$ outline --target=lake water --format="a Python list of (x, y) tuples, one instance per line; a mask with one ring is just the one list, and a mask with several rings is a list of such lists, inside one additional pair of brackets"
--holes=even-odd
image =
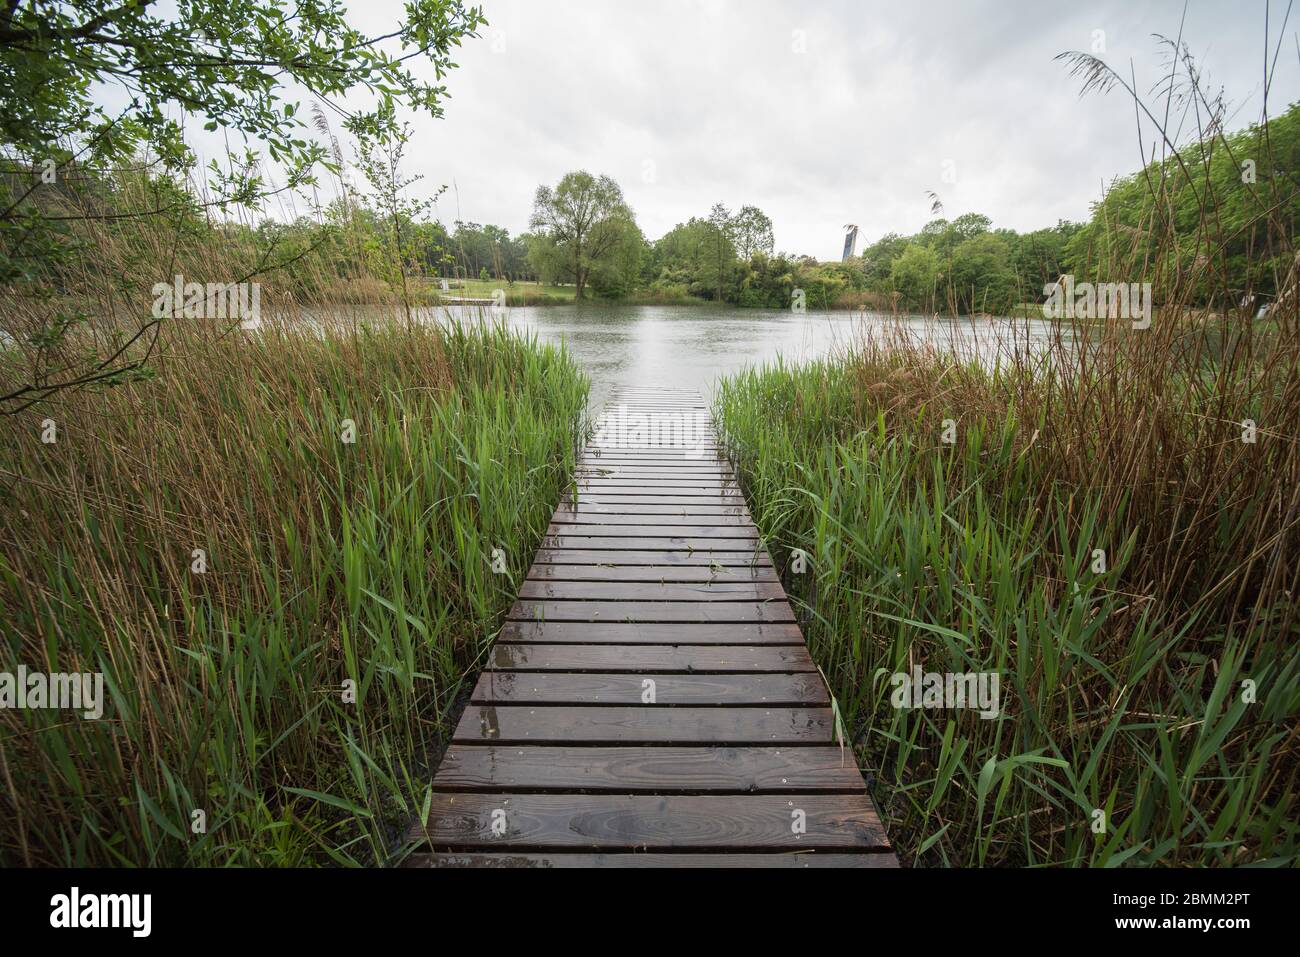
[[(779, 356), (790, 362), (827, 355), (836, 349), (870, 337), (883, 337), (900, 324), (892, 317), (863, 313), (829, 312), (797, 314), (787, 310), (757, 310), (709, 306), (639, 306), (593, 304), (505, 308), (494, 313), (513, 328), (534, 333), (542, 340), (565, 344), (592, 381), (592, 407), (600, 408), (613, 388), (619, 385), (643, 385), (699, 390), (707, 399), (717, 379), (744, 367), (772, 361)], [(1044, 343), (1054, 327), (1045, 320), (940, 320), (906, 316), (900, 322), (908, 334), (963, 354), (992, 359), (1013, 328), (1017, 339), (1036, 345)], [(491, 311), (466, 306), (439, 310), (463, 318), (491, 318)]]

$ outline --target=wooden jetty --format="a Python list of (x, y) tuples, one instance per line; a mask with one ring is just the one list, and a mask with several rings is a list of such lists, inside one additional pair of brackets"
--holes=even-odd
[(629, 387), (614, 394), (603, 428), (581, 457), (573, 490), (559, 506), (436, 774), (428, 817), (411, 832), (422, 848), (407, 863), (430, 867), (822, 866), (896, 867), (897, 862), (850, 748), (837, 745), (829, 693), (810, 656), (773, 564), (761, 542), (728, 463), (719, 457), (707, 407), (698, 393)]

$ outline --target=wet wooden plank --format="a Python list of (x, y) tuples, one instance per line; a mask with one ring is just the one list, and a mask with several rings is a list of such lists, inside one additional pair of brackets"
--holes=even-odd
[(582, 481), (570, 487), (566, 497), (589, 495), (694, 495), (698, 497), (713, 497), (718, 494), (741, 495), (740, 487), (733, 482), (719, 482), (661, 479), (653, 481), (640, 481), (632, 479), (602, 479), (590, 481)]
[(614, 478), (584, 478), (568, 487), (563, 497), (581, 496), (636, 495), (677, 496), (687, 495), (703, 498), (715, 498), (720, 495), (731, 496), (743, 495), (741, 488), (734, 480), (709, 478), (697, 479), (686, 477), (675, 479), (654, 479), (626, 476)]
[(778, 795), (667, 795), (529, 794), (435, 792), (424, 827), (413, 828), (412, 837), (438, 849), (485, 849), (506, 844), (517, 849), (583, 848), (591, 850), (634, 847), (649, 850), (696, 849), (720, 850), (758, 848), (793, 850), (884, 850), (890, 847), (876, 812), (865, 796), (812, 794)]
[(527, 643), (506, 644), (498, 643), (490, 650), (489, 667), (500, 670), (612, 673), (623, 672), (815, 672), (816, 668), (802, 645), (710, 645), (594, 644), (590, 645)]
[(620, 399), (596, 421), (613, 423), (612, 427), (633, 427), (640, 421), (637, 416), (688, 416), (690, 421), (702, 421), (711, 425), (713, 421), (710, 409), (703, 404), (689, 400), (683, 401), (672, 399), (649, 399), (632, 397), (628, 399)]
[(639, 704), (621, 707), (545, 705), (471, 705), (466, 708), (453, 735), (453, 742), (504, 743), (529, 743), (552, 742), (604, 744), (628, 743), (742, 745), (753, 744), (776, 745), (829, 744), (834, 738), (834, 723), (830, 708), (649, 707)]
[(654, 583), (710, 583), (777, 582), (779, 578), (774, 568), (767, 566), (760, 567), (738, 566), (688, 566), (632, 565), (622, 566), (534, 564), (527, 573), (527, 580), (534, 581), (641, 582)]
[(626, 622), (663, 622), (738, 623), (795, 621), (793, 611), (785, 601), (756, 602), (589, 601), (558, 601), (521, 599), (512, 606), (507, 615), (507, 620), (540, 621)]
[(712, 456), (695, 461), (675, 461), (673, 465), (657, 466), (653, 463), (647, 463), (636, 461), (620, 463), (603, 461), (605, 456), (601, 456), (602, 461), (592, 464), (576, 466), (576, 475), (588, 472), (598, 473), (621, 472), (635, 473), (646, 472), (659, 472), (690, 475), (703, 473), (732, 474), (734, 469), (728, 460)]
[(634, 415), (663, 411), (674, 413), (685, 412), (693, 416), (697, 415), (704, 420), (712, 422), (710, 411), (707, 405), (696, 400), (658, 397), (634, 396), (617, 398), (612, 407), (606, 410), (598, 421), (624, 422)]
[(865, 793), (865, 785), (851, 754), (835, 746), (770, 747), (762, 746), (669, 746), (649, 748), (630, 746), (452, 745), (447, 749), (437, 782), (441, 790), (518, 791), (536, 792), (577, 790), (619, 793)]
[(659, 465), (619, 465), (603, 463), (599, 465), (578, 467), (574, 473), (574, 478), (581, 480), (588, 479), (597, 479), (634, 478), (638, 480), (644, 480), (648, 478), (695, 478), (715, 480), (735, 480), (735, 473), (730, 469), (714, 464), (700, 464), (688, 463), (677, 466)]
[(636, 527), (655, 526), (654, 535), (662, 535), (670, 532), (695, 535), (711, 533), (683, 530), (699, 528), (710, 529), (723, 527), (757, 531), (747, 516), (739, 515), (681, 515), (661, 514), (657, 515), (631, 514), (575, 513), (557, 510), (547, 532), (554, 533), (571, 526), (578, 526), (577, 531), (582, 534), (592, 534), (589, 528)]
[(768, 852), (719, 854), (702, 852), (682, 853), (653, 853), (633, 851), (621, 853), (576, 853), (446, 852), (413, 854), (402, 864), (404, 868), (466, 869), (472, 868), (527, 869), (614, 868), (618, 869), (645, 868), (769, 869), (774, 868), (898, 868), (898, 863), (892, 853)]
[(696, 444), (688, 431), (685, 441), (670, 442), (637, 446), (614, 443), (603, 446), (588, 446), (579, 453), (580, 460), (587, 460), (594, 466), (600, 466), (610, 461), (630, 467), (645, 467), (653, 465), (653, 460), (659, 459), (672, 462), (676, 467), (711, 467), (725, 470), (732, 467), (728, 450), (717, 446)]
[(792, 674), (608, 674), (531, 672), (506, 672), (490, 670), (482, 673), (471, 696), (471, 704), (507, 704), (629, 705), (655, 707), (680, 706), (752, 706), (829, 707), (829, 695), (818, 674)]
[(555, 523), (549, 526), (546, 535), (575, 535), (619, 538), (674, 537), (687, 537), (706, 538), (716, 535), (732, 539), (738, 538), (757, 539), (759, 535), (757, 528), (751, 523), (739, 524), (722, 522), (714, 523), (707, 520), (697, 520), (700, 524), (657, 524), (651, 518), (643, 523), (627, 524), (616, 522), (571, 522)]
[(626, 425), (617, 422), (603, 436), (598, 432), (584, 450), (590, 454), (605, 454), (612, 450), (644, 451), (648, 450), (691, 451), (706, 450), (716, 455), (721, 449), (710, 435), (711, 427), (707, 421), (701, 423), (688, 415), (685, 420), (675, 416), (658, 421), (653, 417), (637, 419), (628, 418)]
[(620, 454), (625, 451), (636, 453), (670, 453), (674, 456), (689, 451), (691, 457), (699, 458), (702, 449), (708, 458), (723, 458), (726, 450), (711, 441), (701, 442), (697, 434), (700, 430), (709, 428), (708, 424), (698, 425), (689, 422), (684, 430), (677, 424), (667, 424), (660, 428), (659, 434), (641, 442), (632, 436), (614, 436), (604, 443), (592, 443), (583, 450), (583, 454), (593, 456)]
[(542, 549), (547, 550), (561, 549), (586, 550), (591, 549), (685, 551), (703, 553), (713, 550), (734, 551), (755, 547), (758, 539), (750, 537), (733, 535), (701, 536), (680, 536), (621, 538), (561, 533), (547, 535), (543, 538)]
[(741, 494), (705, 495), (694, 494), (686, 495), (637, 492), (603, 492), (598, 494), (589, 492), (579, 494), (567, 492), (561, 502), (561, 507), (576, 507), (586, 504), (628, 506), (645, 504), (656, 505), (665, 505), (685, 508), (697, 505), (747, 507)]
[(702, 582), (698, 583), (610, 582), (546, 582), (528, 580), (521, 585), (518, 596), (522, 599), (562, 600), (680, 601), (689, 602), (742, 601), (754, 602), (786, 599), (780, 582)]
[[(707, 450), (716, 454), (721, 449), (711, 438), (706, 439), (696, 433), (701, 426), (688, 418), (684, 428), (680, 419), (656, 423), (652, 421), (648, 426), (642, 423), (629, 422), (625, 434), (615, 434), (622, 431), (622, 427), (614, 429), (612, 434), (602, 438), (599, 434), (587, 445), (585, 451), (591, 454), (603, 454), (613, 450), (629, 450), (636, 451), (666, 449), (672, 451), (690, 451)], [(706, 421), (701, 428), (708, 429), (709, 425)]]
[(753, 533), (756, 538), (759, 532), (747, 515), (666, 515), (618, 514), (614, 512), (580, 512), (556, 511), (547, 530), (549, 534), (571, 533), (586, 534), (617, 534), (625, 528), (636, 538), (636, 529), (652, 529), (641, 533), (656, 536), (667, 534), (688, 534), (692, 536), (711, 536), (715, 529), (726, 529), (721, 533), (733, 538), (739, 533)]
[(594, 467), (610, 465), (619, 465), (662, 466), (673, 467), (692, 464), (726, 465), (730, 464), (726, 459), (715, 455), (689, 455), (684, 452), (646, 451), (637, 452), (613, 452), (603, 455), (594, 455), (584, 454), (577, 459), (576, 467)]
[(499, 641), (506, 643), (581, 644), (740, 645), (803, 645), (803, 638), (795, 623), (760, 624), (630, 623), (540, 622), (505, 622), (499, 634)]
[(626, 506), (637, 504), (653, 504), (685, 508), (696, 505), (743, 507), (743, 499), (738, 492), (706, 492), (694, 487), (673, 488), (666, 486), (630, 485), (597, 489), (576, 490), (566, 495), (560, 507), (572, 509), (587, 504)]
[(652, 479), (637, 475), (621, 475), (614, 473), (610, 474), (594, 471), (585, 471), (577, 474), (576, 485), (580, 491), (584, 489), (607, 488), (639, 484), (651, 487), (675, 488), (688, 487), (707, 489), (710, 495), (714, 489), (734, 492), (739, 491), (739, 486), (734, 476), (716, 475), (708, 472), (691, 474), (661, 472), (668, 477)]
[(670, 516), (661, 518), (654, 516), (642, 517), (639, 521), (619, 518), (608, 519), (602, 516), (575, 520), (571, 517), (563, 521), (553, 521), (546, 531), (546, 535), (582, 535), (632, 538), (655, 537), (685, 537), (708, 538), (714, 536), (726, 538), (758, 538), (759, 534), (756, 526), (746, 519), (739, 521), (729, 517), (696, 516), (692, 522), (683, 523)]
[(656, 461), (662, 461), (667, 468), (695, 464), (721, 468), (726, 462), (718, 449), (689, 446), (664, 445), (639, 447), (621, 446), (611, 446), (603, 448), (589, 448), (580, 461), (582, 467), (599, 467), (609, 462), (631, 466), (652, 467)]
[(732, 518), (745, 522), (751, 521), (747, 509), (741, 505), (687, 504), (624, 504), (603, 502), (599, 503), (582, 500), (575, 505), (563, 504), (556, 509), (552, 521), (580, 520), (588, 516), (666, 515), (676, 518), (688, 518), (698, 516), (711, 516)]
[(766, 552), (752, 548), (721, 548), (675, 549), (646, 547), (631, 549), (613, 549), (599, 545), (595, 547), (542, 547), (535, 556), (535, 564), (582, 564), (608, 566), (658, 564), (666, 568), (689, 566), (713, 566), (728, 567), (739, 566), (772, 567), (771, 559)]
[[(736, 496), (667, 496), (643, 495), (591, 495), (585, 494), (574, 498), (566, 497), (557, 510), (556, 515), (580, 513), (584, 509), (594, 508), (599, 510), (595, 514), (736, 514), (727, 510), (746, 509), (742, 499)], [(648, 507), (655, 510), (647, 512), (642, 510)]]
[(625, 463), (609, 463), (597, 465), (582, 466), (572, 475), (572, 482), (579, 483), (598, 481), (635, 481), (649, 484), (676, 481), (693, 480), (716, 483), (736, 483), (737, 477), (735, 473), (712, 466), (693, 466), (678, 468), (666, 463), (629, 466)]

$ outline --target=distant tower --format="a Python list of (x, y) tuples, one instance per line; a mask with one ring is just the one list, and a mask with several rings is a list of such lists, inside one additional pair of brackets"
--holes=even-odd
[(847, 231), (845, 237), (842, 257), (842, 261), (846, 261), (851, 257), (855, 255), (856, 242), (858, 233), (858, 225), (849, 224), (844, 227)]

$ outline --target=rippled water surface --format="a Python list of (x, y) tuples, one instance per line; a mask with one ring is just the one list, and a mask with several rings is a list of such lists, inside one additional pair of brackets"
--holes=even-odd
[[(697, 306), (641, 306), (586, 304), (579, 306), (513, 307), (497, 313), (512, 327), (533, 332), (545, 341), (564, 342), (593, 381), (592, 404), (599, 408), (616, 385), (628, 384), (697, 389), (707, 397), (719, 376), (781, 357), (790, 362), (820, 356), (865, 337), (886, 335), (894, 319), (864, 313), (806, 313)], [(997, 341), (1007, 341), (1011, 320), (983, 319), (938, 321), (918, 317), (901, 320), (908, 333), (943, 346), (992, 357)], [(1052, 326), (1044, 320), (1015, 321), (1016, 337), (1031, 343), (1044, 341)], [(447, 311), (464, 316), (477, 316), (466, 307)]]

